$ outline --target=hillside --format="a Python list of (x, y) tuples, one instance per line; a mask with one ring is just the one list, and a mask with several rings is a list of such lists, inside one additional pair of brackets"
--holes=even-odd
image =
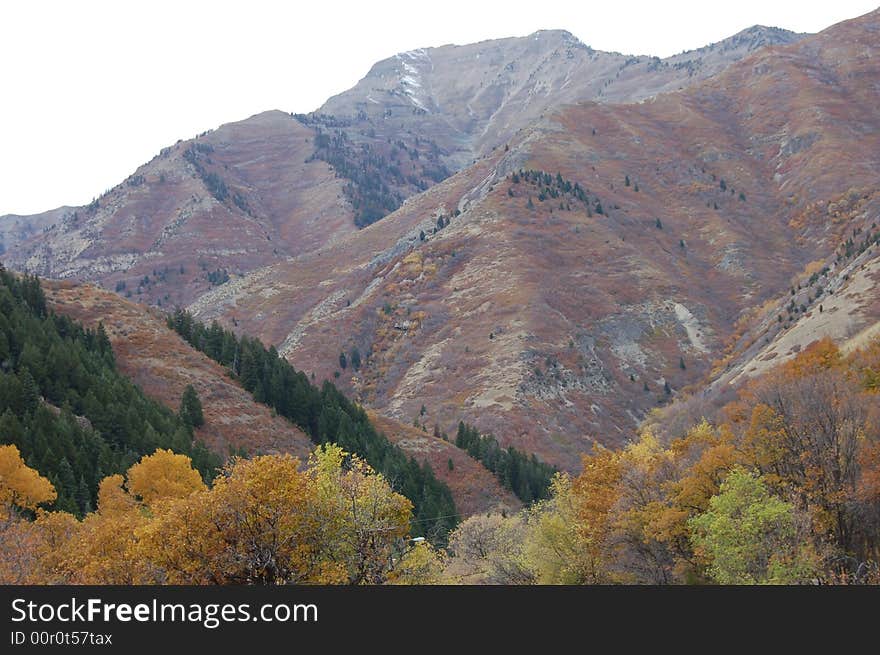
[[(119, 371), (110, 341), (101, 325), (93, 329), (51, 311), (37, 276), (17, 276), (0, 266), (0, 440), (0, 506), (4, 529), (10, 504), (35, 510), (35, 505), (18, 502), (32, 490), (52, 508), (81, 516), (94, 510), (103, 477), (123, 472), (143, 456), (162, 448), (187, 457), (196, 471), (194, 477), (212, 480), (222, 459), (209, 451), (192, 431), (198, 421), (196, 413), (176, 413), (152, 399)], [(29, 485), (28, 479), (43, 474), (47, 484)], [(16, 472), (25, 462), (36, 471), (33, 475)]]
[(717, 76), (688, 89), (631, 105), (582, 104), (563, 109), (451, 178), (412, 199), (386, 219), (320, 250), (261, 270), (204, 296), (191, 307), (199, 316), (228, 319), (278, 345), (299, 366), (329, 379), (338, 368), (339, 354), (355, 347), (365, 355), (362, 369), (339, 371), (354, 393), (382, 413), (410, 423), (424, 403), (428, 422), (447, 430), (462, 418), (550, 461), (573, 467), (594, 439), (609, 445), (622, 443), (649, 409), (670, 402), (683, 388), (705, 378), (750, 309), (779, 296), (809, 263), (832, 255), (846, 233), (875, 218), (880, 125), (875, 106), (877, 11), (787, 46), (761, 50)]
[[(231, 379), (224, 368), (186, 343), (166, 325), (166, 319), (161, 313), (90, 285), (45, 281), (44, 285), (50, 309), (93, 328), (103, 323), (114, 349), (120, 371), (143, 389), (147, 395), (177, 412), (183, 391), (190, 383), (195, 388), (203, 405), (205, 425), (196, 429), (196, 435), (221, 456), (243, 451), (250, 456), (275, 453), (290, 453), (305, 461), (315, 446), (303, 431), (259, 402)], [(465, 517), (499, 507), (519, 507), (519, 501), (500, 486), (496, 479), (477, 462), (449, 443), (389, 419), (370, 414), (377, 428), (419, 461), (427, 461), (452, 491), (458, 511)], [(454, 469), (448, 469), (448, 459), (453, 459)]]
[(880, 582), (880, 9), (807, 36), (757, 25), (723, 41), (666, 59), (598, 52), (559, 29), (521, 37), (408, 51), (376, 63), (359, 83), (308, 115), (271, 110), (176, 143), (85, 207), (63, 207), (37, 215), (0, 218), (0, 584), (347, 584), (830, 585)]
[(371, 422), (392, 441), (412, 456), (429, 463), (439, 479), (449, 486), (455, 499), (456, 507), (463, 518), (491, 511), (515, 510), (523, 504), (510, 492), (502, 487), (498, 480), (479, 463), (453, 444), (422, 430), (371, 411), (369, 415)]
[(404, 52), (377, 63), (355, 87), (329, 99), (317, 112), (296, 118), (320, 132), (327, 146), (316, 151), (316, 157), (332, 164), (337, 173), (348, 180), (345, 191), (354, 206), (356, 223), (361, 226), (372, 223), (399, 207), (402, 200), (465, 167), (499, 147), (544, 116), (567, 104), (586, 101), (617, 103), (639, 101), (662, 92), (684, 88), (716, 74), (760, 47), (796, 42), (802, 35), (757, 25), (720, 42), (664, 59), (595, 51), (564, 30), (542, 30), (525, 37), (492, 40), (463, 46), (446, 46)]
[(103, 322), (115, 354), (120, 371), (143, 389), (147, 395), (159, 401), (175, 412), (179, 409), (181, 396), (187, 385), (194, 385), (203, 406), (205, 424), (195, 432), (213, 450), (223, 456), (242, 450), (251, 455), (284, 452), (306, 459), (313, 445), (302, 431), (280, 417), (273, 416), (268, 408), (254, 402), (250, 394), (229, 379), (222, 367), (189, 346), (166, 326), (163, 315), (90, 285), (45, 281), (44, 286), (49, 306), (55, 312), (75, 319), (92, 328)]
[[(297, 118), (273, 111), (174, 146), (97, 203), (82, 226), (54, 227), (7, 254), (14, 266), (91, 279), (140, 301), (187, 305), (197, 315), (273, 343), (302, 371), (337, 383), (365, 405), (408, 426), (425, 405), (424, 422), (450, 434), (461, 419), (553, 464), (574, 468), (593, 442), (619, 445), (651, 409), (669, 404), (689, 386), (707, 378), (733, 350), (731, 339), (743, 334), (757, 307), (775, 302), (810, 263), (829, 258), (847, 234), (875, 213), (879, 123), (875, 109), (877, 11), (809, 37), (758, 27), (703, 50), (679, 55), (664, 66), (648, 60), (614, 64), (614, 81), (592, 91), (575, 88), (616, 56), (592, 51), (563, 32), (412, 53), (381, 62), (354, 89), (334, 98), (317, 114)], [(206, 209), (171, 220), (154, 204), (195, 197)], [(169, 226), (168, 239), (151, 241), (149, 255), (132, 254), (136, 234), (144, 244), (159, 224)], [(419, 79), (426, 97), (400, 92), (401, 75)], [(137, 201), (149, 208), (150, 229), (135, 230)], [(400, 209), (362, 229), (376, 207), (392, 208), (401, 199)], [(340, 354), (356, 350), (363, 364), (342, 369)], [(493, 96), (477, 91), (492, 74), (502, 80)], [(102, 259), (101, 251), (125, 248), (129, 259)], [(170, 181), (178, 191), (170, 195), (158, 192)], [(475, 63), (455, 77), (463, 58)], [(564, 103), (591, 97), (609, 102)]]

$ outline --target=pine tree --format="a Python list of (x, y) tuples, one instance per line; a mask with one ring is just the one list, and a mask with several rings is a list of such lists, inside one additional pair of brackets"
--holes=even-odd
[(19, 413), (20, 415), (33, 413), (40, 404), (40, 393), (39, 388), (29, 370), (26, 368), (23, 373), (19, 375), (21, 386), (21, 404)]
[(80, 512), (84, 515), (89, 513), (93, 510), (92, 501), (92, 497), (89, 486), (86, 482), (85, 477), (81, 475), (77, 486), (75, 499)]
[(351, 349), (350, 355), (350, 359), (352, 367), (357, 371), (359, 370), (362, 362), (360, 352), (356, 346)]
[(112, 347), (104, 326), (103, 322), (99, 322), (96, 337), (98, 350), (103, 354), (112, 353)]
[(191, 428), (204, 426), (204, 417), (201, 403), (195, 390), (191, 384), (187, 386), (182, 396), (179, 414), (183, 422)]

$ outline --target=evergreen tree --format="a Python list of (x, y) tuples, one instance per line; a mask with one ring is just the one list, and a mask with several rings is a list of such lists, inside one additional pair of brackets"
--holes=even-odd
[(179, 415), (184, 423), (191, 428), (201, 427), (204, 423), (204, 419), (202, 405), (196, 391), (192, 385), (187, 385), (181, 399)]
[(362, 362), (361, 359), (361, 354), (356, 346), (351, 349), (350, 355), (350, 360), (353, 368), (357, 371), (359, 370)]
[(20, 383), (21, 387), (20, 398), (20, 414), (31, 414), (35, 412), (40, 403), (40, 391), (34, 378), (28, 369), (26, 367), (20, 375)]
[(498, 478), (502, 485), (509, 489), (526, 504), (536, 500), (546, 498), (549, 492), (550, 481), (557, 471), (554, 467), (539, 461), (534, 455), (529, 456), (513, 447), (502, 449), (493, 435), (481, 435), (477, 429), (460, 421), (455, 440), (455, 445), (480, 462)]

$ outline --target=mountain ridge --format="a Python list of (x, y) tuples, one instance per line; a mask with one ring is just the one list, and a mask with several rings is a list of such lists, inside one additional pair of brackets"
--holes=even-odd
[[(451, 132), (425, 128), (414, 115), (405, 126), (370, 119), (358, 120), (359, 111), (348, 106), (357, 102), (358, 86), (370, 78), (370, 73), (356, 86), (329, 99), (302, 128), (287, 122), (282, 111), (268, 111), (209, 131), (193, 139), (175, 143), (87, 207), (57, 209), (27, 217), (0, 217), (0, 231), (9, 261), (16, 267), (51, 277), (97, 280), (109, 286), (153, 273), (149, 259), (173, 267), (183, 254), (193, 252), (193, 244), (183, 243), (180, 253), (167, 253), (162, 246), (176, 240), (183, 224), (191, 224), (205, 236), (212, 234), (207, 222), (217, 226), (216, 232), (234, 229), (246, 239), (236, 253), (218, 243), (207, 248), (205, 267), (221, 266), (221, 255), (231, 259), (233, 272), (244, 272), (321, 243), (312, 226), (320, 221), (327, 241), (352, 229), (346, 224), (359, 214), (338, 167), (345, 156), (332, 158), (314, 147), (321, 134), (344, 133), (354, 152), (354, 167), (365, 163), (357, 148), (367, 145), (383, 163), (379, 170), (385, 176), (406, 160), (416, 165), (385, 193), (383, 208), (367, 213), (369, 222), (397, 207), (402, 201), (472, 161), (473, 157), (503, 143), (504, 139), (539, 116), (539, 108), (508, 117), (501, 132), (488, 124), (480, 128), (483, 133), (471, 146), (461, 140), (474, 140), (454, 114), (442, 122), (459, 124)], [(566, 31), (544, 30), (531, 35), (436, 49), (469, 59), (471, 49), (500, 49), (506, 43), (535, 59), (526, 63), (501, 55), (499, 63), (531, 69), (533, 78), (563, 47), (610, 60), (600, 68), (610, 76), (624, 68), (624, 77), (671, 74), (647, 70), (653, 60), (594, 51)], [(204, 272), (198, 276), (191, 274), (158, 292), (155, 281), (142, 290), (141, 299), (152, 304), (188, 302), (207, 288)], [(596, 71), (582, 70), (581, 89), (556, 90), (537, 103), (542, 106), (589, 99), (599, 93), (631, 100), (645, 94), (644, 89), (606, 90), (589, 87)], [(258, 188), (259, 174), (268, 171), (307, 182), (299, 191)], [(465, 101), (469, 112), (505, 113), (488, 95), (479, 94), (489, 105)], [(678, 60), (670, 70), (689, 81), (702, 78), (707, 71), (683, 73)], [(279, 230), (285, 224), (305, 230), (305, 244)], [(31, 226), (12, 239), (3, 227), (14, 221)], [(386, 139), (405, 140), (408, 160), (386, 144)], [(393, 112), (400, 94), (394, 88), (382, 112)], [(400, 60), (402, 53), (372, 65), (371, 73)], [(239, 144), (223, 153), (206, 151), (223, 145)], [(691, 52), (708, 54), (717, 44)], [(339, 114), (339, 118), (320, 119), (327, 112)], [(570, 76), (570, 65), (565, 65), (561, 79)], [(532, 53), (535, 35), (540, 35), (537, 51)], [(799, 36), (786, 33), (777, 39), (794, 39)], [(261, 163), (274, 150), (276, 160)], [(734, 47), (733, 61), (743, 54)], [(734, 43), (739, 35), (718, 43)], [(520, 89), (520, 96), (536, 86)], [(416, 130), (421, 137), (405, 137)], [(628, 86), (615, 79), (616, 88)]]

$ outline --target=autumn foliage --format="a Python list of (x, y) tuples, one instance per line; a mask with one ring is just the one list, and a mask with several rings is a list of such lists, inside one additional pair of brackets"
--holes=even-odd
[(739, 397), (718, 414), (727, 418), (711, 423), (704, 419), (680, 435), (662, 439), (646, 426), (636, 440), (617, 452), (601, 448), (583, 458), (583, 471), (575, 478), (560, 474), (551, 486), (551, 498), (513, 517), (473, 516), (451, 534), (449, 575), (460, 582), (580, 584), (634, 583), (809, 584), (880, 583), (880, 433), (878, 429), (876, 372), (880, 367), (880, 341), (846, 358), (828, 339), (813, 344), (791, 361), (741, 390)]
[(50, 483), (22, 463), (15, 446), (0, 447), (0, 497), (4, 513), (0, 536), (0, 582), (20, 584), (184, 584), (383, 583), (393, 572), (395, 582), (407, 582), (411, 576), (425, 576), (434, 551), (429, 546), (415, 558), (407, 546), (412, 504), (363, 462), (331, 444), (316, 449), (306, 465), (286, 454), (232, 460), (209, 488), (186, 457), (163, 449), (144, 457), (123, 475), (108, 476), (100, 485), (97, 510), (80, 520), (65, 512), (45, 512), (36, 506), (55, 497)]
[(39, 507), (55, 498), (50, 482), (25, 465), (14, 446), (0, 447), (0, 580), (9, 583), (193, 584), (280, 584), (284, 583), (395, 584), (835, 584), (880, 583), (880, 439), (874, 371), (880, 370), (880, 344), (846, 357), (829, 341), (820, 341), (747, 387), (711, 421), (703, 419), (676, 436), (660, 423), (646, 425), (636, 439), (618, 451), (599, 447), (584, 457), (580, 475), (556, 474), (548, 497), (519, 512), (475, 515), (462, 522), (449, 536), (447, 550), (409, 540), (412, 504), (360, 459), (331, 444), (318, 447), (305, 464), (286, 454), (231, 460), (209, 487), (186, 457), (161, 448), (121, 474), (107, 476), (100, 485), (97, 510), (80, 520), (66, 512), (47, 512)]

